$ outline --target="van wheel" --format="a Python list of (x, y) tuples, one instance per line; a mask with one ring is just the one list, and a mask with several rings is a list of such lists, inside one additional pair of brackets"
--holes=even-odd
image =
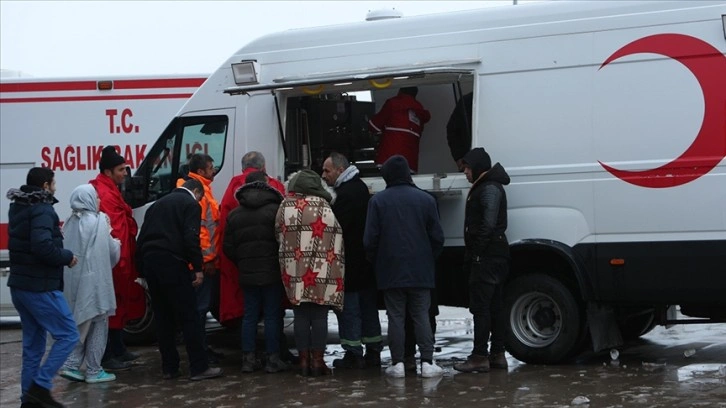
[(124, 342), (129, 345), (147, 345), (151, 344), (157, 340), (156, 331), (156, 325), (152, 308), (150, 295), (147, 289), (145, 293), (146, 304), (145, 313), (140, 319), (131, 320), (127, 322), (123, 332)]
[(568, 288), (559, 281), (549, 276), (541, 274), (521, 276), (506, 286), (504, 312), (509, 326), (506, 333), (506, 343), (507, 351), (518, 360), (535, 364), (551, 364), (560, 362), (575, 353), (579, 351), (584, 325), (581, 319), (580, 307)]

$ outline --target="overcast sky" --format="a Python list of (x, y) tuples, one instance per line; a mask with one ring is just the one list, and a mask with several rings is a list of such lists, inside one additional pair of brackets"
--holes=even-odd
[(215, 71), (235, 51), (248, 42), (262, 35), (287, 29), (362, 21), (368, 11), (395, 8), (407, 16), (494, 6), (511, 6), (512, 1), (238, 1), (18, 1), (0, 0), (0, 69), (16, 71), (35, 77), (65, 77), (111, 75), (205, 74)]

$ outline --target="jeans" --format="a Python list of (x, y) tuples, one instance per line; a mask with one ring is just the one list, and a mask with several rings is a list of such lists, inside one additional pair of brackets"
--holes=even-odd
[(398, 288), (383, 290), (387, 313), (389, 318), (388, 331), (389, 346), (393, 364), (404, 361), (405, 321), (407, 310), (413, 322), (416, 341), (418, 345), (422, 360), (432, 360), (434, 348), (433, 333), (429, 322), (430, 294), (430, 288)]
[[(22, 359), (21, 385), (22, 395), (26, 394), (33, 382), (42, 387), (48, 389), (52, 389), (52, 379), (71, 353), (79, 341), (79, 334), (73, 316), (61, 291), (43, 292), (33, 292), (10, 288), (12, 301), (21, 319), (23, 348)], [(46, 331), (55, 340), (45, 361), (41, 364), (46, 348)]]
[(344, 306), (342, 311), (336, 313), (339, 324), (339, 330), (341, 346), (345, 350), (359, 356), (363, 356), (363, 349), (362, 345), (366, 344), (366, 349), (371, 352), (380, 352), (382, 348), (382, 344), (381, 327), (378, 315), (377, 304), (377, 289), (365, 289), (358, 291), (346, 292), (344, 298)]
[(294, 333), (296, 344), (298, 351), (307, 350), (325, 350), (325, 346), (327, 342), (328, 328), (327, 322), (329, 306), (315, 304), (315, 303), (305, 302), (293, 307), (294, 317)]
[(242, 339), (242, 352), (254, 352), (256, 348), (255, 346), (258, 320), (261, 312), (264, 317), (264, 326), (265, 348), (268, 355), (280, 352), (280, 343), (281, 321), (280, 317), (283, 292), (283, 286), (278, 283), (264, 286), (245, 286), (242, 288), (244, 295), (244, 312), (241, 335)]
[(508, 260), (495, 258), (472, 263), (470, 267), (469, 288), (470, 305), (469, 309), (473, 316), (474, 330), (474, 344), (472, 354), (480, 356), (489, 356), (488, 346), (489, 336), (491, 332), (491, 353), (505, 352), (504, 340), (505, 320), (503, 313), (503, 283), (508, 272)]
[(207, 350), (206, 337), (206, 329), (207, 315), (211, 308), (212, 300), (212, 295), (214, 291), (215, 283), (219, 280), (214, 276), (205, 275), (202, 284), (195, 288), (196, 296), (196, 305), (199, 316), (200, 330), (203, 348)]

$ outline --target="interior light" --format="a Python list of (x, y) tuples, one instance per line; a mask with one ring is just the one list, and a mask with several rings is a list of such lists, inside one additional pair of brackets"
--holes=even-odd
[(344, 82), (342, 83), (337, 83), (333, 85), (335, 86), (341, 86), (352, 85), (352, 82)]
[(407, 79), (410, 77), (408, 76), (401, 76), (399, 77), (395, 77), (392, 79), (397, 80), (402, 80)]
[(231, 65), (235, 82), (237, 85), (254, 84), (258, 83), (255, 67), (255, 61), (243, 61), (239, 63), (234, 63)]

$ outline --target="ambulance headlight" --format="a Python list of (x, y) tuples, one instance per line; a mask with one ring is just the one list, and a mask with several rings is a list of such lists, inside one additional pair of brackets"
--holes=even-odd
[(239, 85), (255, 84), (258, 83), (256, 74), (255, 65), (255, 61), (241, 61), (243, 62), (231, 64), (235, 83)]

